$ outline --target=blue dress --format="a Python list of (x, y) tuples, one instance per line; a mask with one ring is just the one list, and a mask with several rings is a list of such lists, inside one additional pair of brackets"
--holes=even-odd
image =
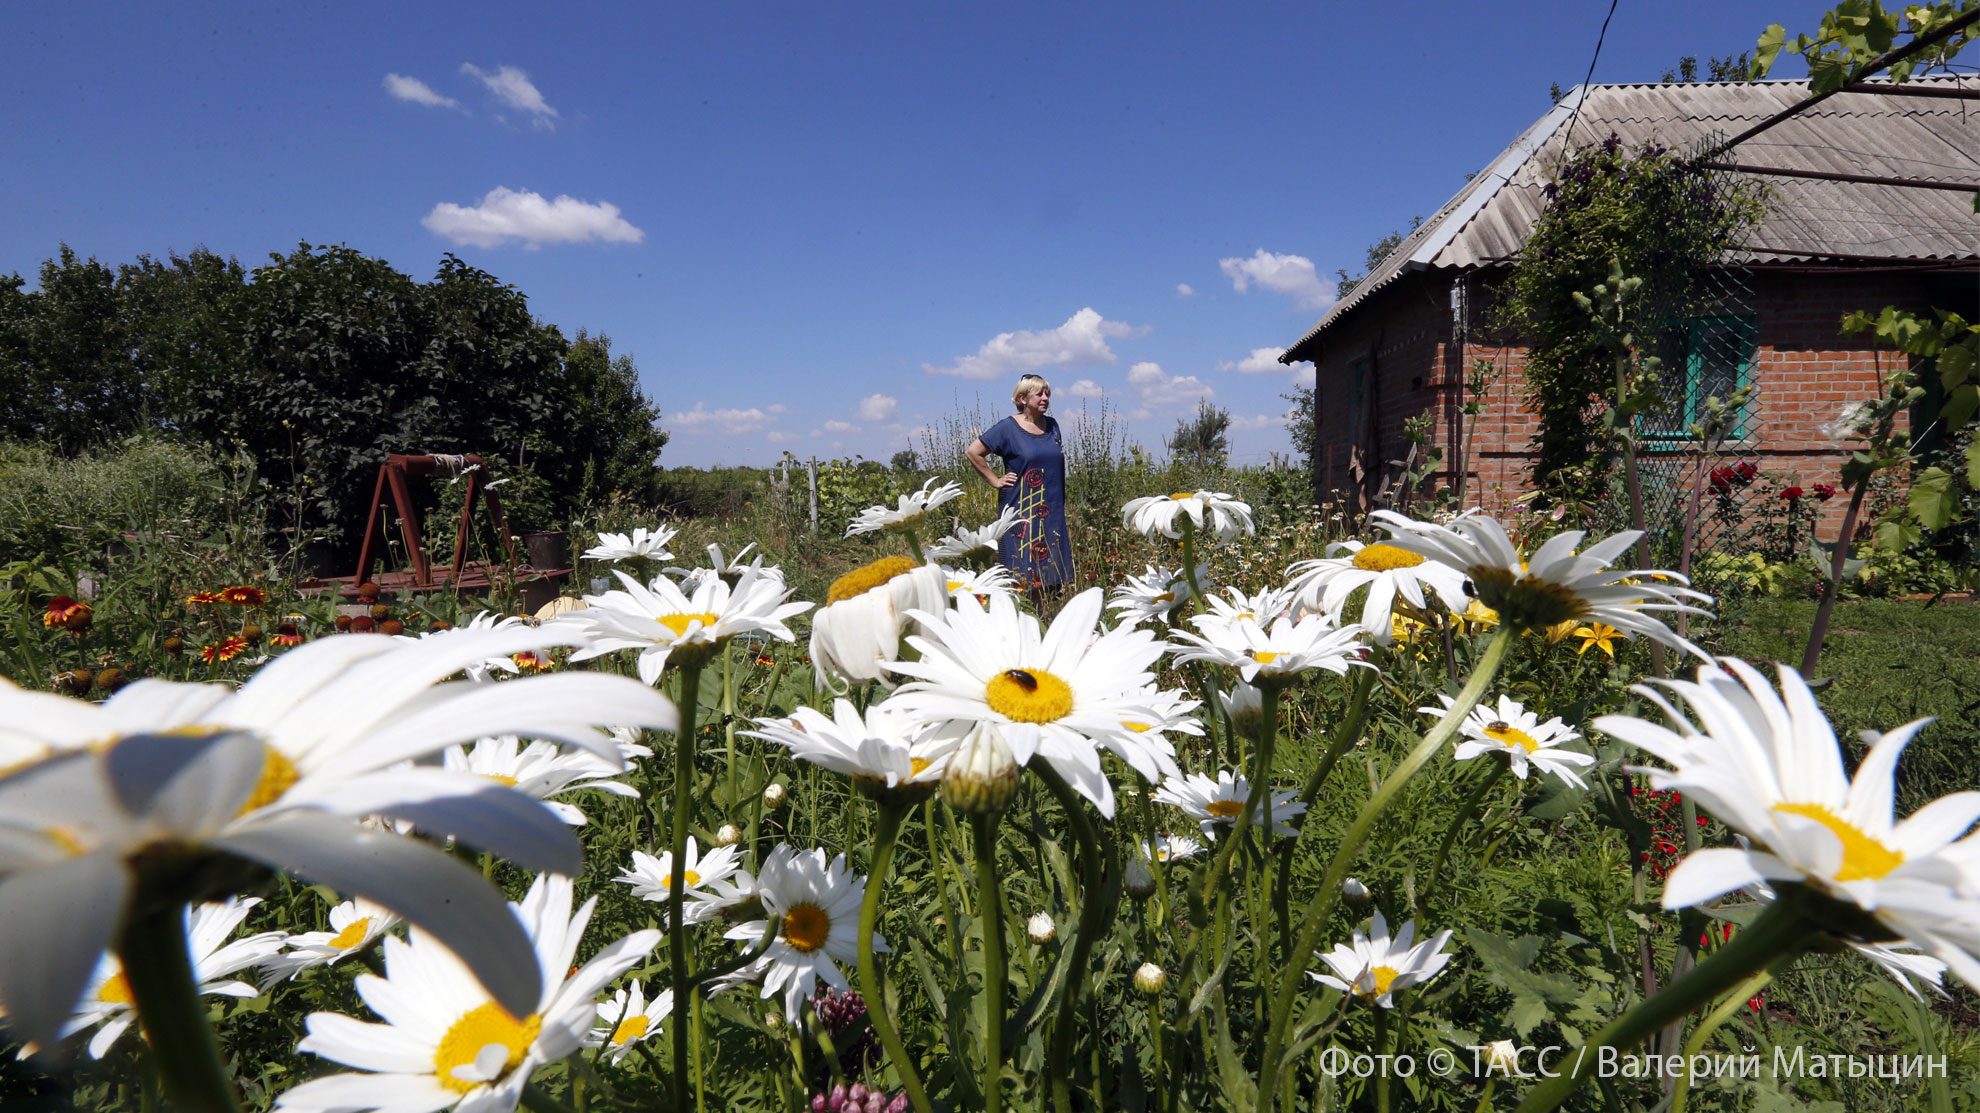
[(1044, 434), (1031, 434), (1009, 416), (982, 433), (980, 439), (989, 450), (1002, 458), (1006, 469), (1019, 475), (1018, 482), (999, 489), (999, 508), (1015, 507), (1020, 520), (1000, 541), (999, 561), (1027, 585), (1059, 585), (1073, 580), (1073, 564), (1065, 515), (1064, 460), (1059, 426), (1053, 418), (1044, 418)]

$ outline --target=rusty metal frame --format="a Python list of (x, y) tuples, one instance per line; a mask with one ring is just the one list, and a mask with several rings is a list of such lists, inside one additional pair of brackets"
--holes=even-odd
[(448, 582), (459, 582), (465, 565), (467, 539), (477, 495), (484, 500), (511, 567), (519, 563), (497, 493), (489, 487), (489, 467), (483, 458), (473, 455), (442, 459), (433, 455), (408, 455), (392, 453), (381, 467), (366, 512), (366, 530), (360, 549), (355, 582), (367, 580), (374, 561), (382, 558), (387, 546), (382, 510), (395, 513), (414, 565), (417, 586), (433, 587), (432, 570), (425, 551), (418, 516), (406, 477), (413, 475), (438, 475), (465, 474), (468, 484), (461, 510), (455, 550)]

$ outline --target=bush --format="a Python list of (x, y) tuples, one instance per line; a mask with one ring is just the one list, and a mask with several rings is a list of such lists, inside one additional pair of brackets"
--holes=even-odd
[(0, 562), (80, 553), (123, 541), (127, 534), (164, 533), (198, 538), (212, 531), (224, 512), (227, 463), (210, 449), (139, 436), (117, 446), (68, 458), (40, 445), (0, 442)]

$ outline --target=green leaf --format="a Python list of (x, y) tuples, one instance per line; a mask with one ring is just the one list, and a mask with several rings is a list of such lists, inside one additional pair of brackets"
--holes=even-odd
[(1980, 406), (1980, 387), (1972, 383), (1967, 383), (1951, 391), (1946, 397), (1941, 414), (1948, 428), (1955, 429), (1963, 427)]
[(1768, 25), (1757, 41), (1755, 55), (1751, 64), (1750, 79), (1757, 81), (1767, 76), (1783, 47), (1785, 39), (1785, 29), (1780, 23)]
[[(1835, 565), (1836, 545), (1811, 537), (1810, 542), (1810, 553), (1818, 569), (1825, 579), (1832, 579)], [(1855, 577), (1868, 561), (1862, 558), (1845, 557), (1841, 578), (1846, 581)]]
[(1878, 551), (1887, 554), (1896, 554), (1902, 552), (1921, 539), (1922, 534), (1917, 526), (1900, 518), (1891, 518), (1879, 522), (1876, 531), (1876, 540)]
[(1966, 477), (1969, 487), (1980, 488), (1980, 439), (1969, 444), (1967, 451), (1967, 468)]
[(1951, 494), (1952, 475), (1940, 468), (1931, 466), (1916, 474), (1913, 480), (1908, 502), (1910, 510), (1920, 526), (1928, 530), (1938, 530), (1953, 521), (1959, 512), (1959, 503)]

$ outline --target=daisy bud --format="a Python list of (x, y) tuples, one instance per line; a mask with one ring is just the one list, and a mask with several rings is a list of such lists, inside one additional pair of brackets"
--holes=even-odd
[(1489, 1041), (1485, 1047), (1486, 1073), (1513, 1074), (1518, 1065), (1518, 1047), (1510, 1040)]
[(1354, 878), (1350, 877), (1342, 884), (1342, 896), (1350, 906), (1358, 910), (1365, 910), (1372, 902), (1372, 894), (1365, 884)]
[(178, 656), (183, 652), (183, 640), (179, 637), (174, 636), (163, 639), (161, 646), (169, 655)]
[(1155, 880), (1142, 855), (1136, 852), (1129, 857), (1126, 867), (1124, 879), (1124, 887), (1129, 896), (1137, 900), (1145, 899), (1155, 892), (1156, 886)]
[(1155, 963), (1143, 963), (1134, 972), (1133, 979), (1136, 989), (1145, 995), (1154, 996), (1160, 993), (1166, 984), (1166, 972)]
[(1057, 936), (1056, 926), (1051, 917), (1042, 911), (1030, 917), (1027, 926), (1027, 935), (1033, 944), (1042, 945), (1052, 942)]
[(741, 839), (742, 833), (738, 827), (732, 824), (724, 824), (717, 830), (714, 841), (716, 846), (721, 847), (733, 845)]
[(1245, 737), (1254, 738), (1258, 737), (1263, 721), (1262, 695), (1259, 689), (1252, 685), (1240, 682), (1227, 697), (1220, 694), (1219, 698), (1235, 730)]
[(765, 1013), (764, 1020), (766, 1028), (773, 1032), (781, 1031), (785, 1025), (785, 1018), (781, 1012), (773, 1010)]
[(762, 795), (762, 800), (766, 809), (774, 810), (780, 806), (785, 800), (787, 793), (786, 787), (781, 783), (773, 782), (764, 789)]
[(1015, 796), (1020, 770), (1000, 730), (991, 723), (980, 723), (971, 730), (949, 762), (942, 783), (943, 796), (950, 806), (967, 815), (995, 816), (1001, 814)]

